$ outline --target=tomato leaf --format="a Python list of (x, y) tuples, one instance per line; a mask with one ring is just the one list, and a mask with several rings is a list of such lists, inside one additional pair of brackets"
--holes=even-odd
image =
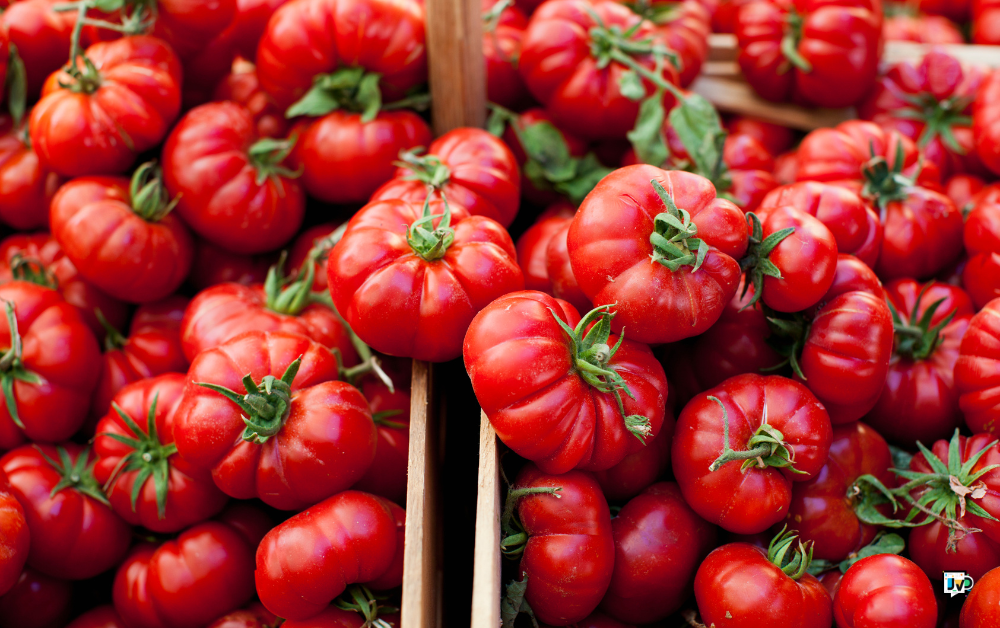
[(569, 181), (556, 183), (552, 186), (556, 191), (567, 196), (574, 205), (579, 205), (582, 201), (599, 182), (613, 170), (601, 164), (593, 153), (588, 153), (584, 158), (577, 160), (576, 177)]
[(636, 101), (643, 99), (646, 95), (646, 90), (642, 80), (636, 72), (631, 70), (627, 70), (621, 74), (619, 82), (619, 88), (623, 96), (631, 100)]
[(693, 94), (686, 97), (670, 111), (669, 118), (670, 123), (695, 165), (695, 172), (711, 180), (720, 192), (728, 189), (731, 185), (727, 175), (727, 168), (723, 160), (723, 148), (727, 134), (722, 127), (720, 117), (712, 104), (700, 95)]
[(636, 157), (640, 162), (660, 167), (664, 165), (670, 155), (663, 132), (663, 126), (666, 114), (663, 104), (663, 94), (659, 89), (656, 93), (642, 101), (635, 126), (627, 135), (636, 153)]
[(864, 558), (875, 555), (882, 554), (892, 554), (899, 555), (905, 549), (905, 543), (902, 537), (894, 533), (880, 532), (872, 542), (851, 555), (839, 564), (839, 568), (842, 573), (846, 573), (849, 568), (855, 563)]
[(547, 182), (563, 182), (571, 180), (576, 176), (577, 165), (561, 132), (551, 123), (544, 121), (523, 127), (518, 135), (529, 161), (524, 166), (526, 175), (534, 181), (539, 178)]
[(528, 577), (525, 572), (521, 581), (513, 581), (506, 586), (506, 595), (501, 603), (501, 619), (503, 628), (514, 628), (516, 619), (519, 614), (523, 612), (528, 614), (534, 627), (538, 628), (539, 624), (525, 598), (528, 581)]

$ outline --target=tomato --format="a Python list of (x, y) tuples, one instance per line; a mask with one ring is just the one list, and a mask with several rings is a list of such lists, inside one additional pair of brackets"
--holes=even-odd
[(1000, 568), (992, 570), (977, 580), (962, 607), (959, 623), (959, 628), (987, 628), (1000, 622)]
[(178, 455), (173, 433), (176, 406), (180, 401), (186, 379), (184, 375), (171, 373), (139, 381), (124, 387), (115, 396), (111, 411), (98, 423), (94, 449), (98, 459), (94, 468), (95, 478), (107, 487), (108, 497), (115, 512), (128, 522), (158, 532), (174, 532), (217, 514), (225, 504), (227, 497), (215, 487), (208, 472), (194, 466)]
[(268, 94), (261, 89), (254, 64), (238, 58), (231, 65), (232, 71), (219, 81), (212, 95), (212, 101), (231, 101), (242, 105), (252, 114), (256, 128), (256, 136), (261, 137), (285, 137), (288, 129), (288, 124), (284, 116)]
[(460, 355), (463, 337), (477, 313), (500, 296), (523, 288), (523, 275), (516, 262), (516, 251), (510, 237), (501, 225), (489, 218), (449, 212), (447, 204), (441, 214), (438, 203), (419, 204), (402, 200), (379, 200), (368, 204), (351, 219), (341, 239), (331, 251), (327, 261), (328, 284), (335, 307), (359, 338), (374, 349), (387, 354), (437, 362), (453, 359)]
[(428, 185), (433, 189), (432, 199), (445, 199), (454, 211), (461, 207), (470, 215), (488, 217), (506, 227), (513, 221), (518, 209), (521, 184), (517, 162), (511, 150), (499, 139), (482, 130), (473, 128), (458, 128), (442, 135), (429, 145), (426, 156), (411, 152), (400, 157), (403, 163), (390, 180), (372, 194), (371, 201), (400, 199), (422, 205), (428, 195)]
[(65, 72), (53, 73), (46, 82), (42, 97), (31, 113), (29, 129), (32, 145), (45, 166), (64, 176), (77, 176), (121, 173), (131, 166), (137, 155), (159, 144), (179, 113), (181, 70), (178, 59), (169, 46), (159, 39), (145, 36), (138, 36), (94, 44), (84, 54), (93, 64), (93, 68), (73, 69), (82, 73), (78, 79)]
[(286, 244), (301, 227), (305, 208), (305, 196), (292, 171), (281, 165), (292, 147), (286, 142), (258, 138), (253, 116), (249, 110), (235, 103), (224, 102), (204, 104), (187, 113), (178, 123), (167, 139), (163, 152), (164, 183), (171, 196), (177, 198), (177, 211), (196, 233), (211, 242), (236, 253), (251, 254), (273, 250)]
[(508, 492), (506, 512), (516, 513), (516, 519), (506, 518), (502, 523), (506, 537), (500, 544), (507, 557), (520, 558), (518, 571), (523, 589), (523, 598), (530, 606), (539, 622), (562, 626), (582, 620), (595, 610), (607, 591), (613, 575), (615, 544), (608, 506), (599, 486), (591, 474), (575, 470), (561, 475), (548, 475), (529, 462), (520, 472)]
[(670, 466), (670, 448), (673, 437), (675, 421), (668, 404), (659, 433), (648, 442), (647, 446), (637, 452), (626, 455), (618, 464), (605, 470), (594, 472), (594, 476), (597, 480), (606, 498), (612, 501), (625, 501), (631, 499), (665, 475)]
[(628, 502), (612, 521), (615, 549), (614, 570), (608, 591), (601, 603), (601, 609), (618, 619), (635, 624), (644, 624), (662, 619), (679, 609), (691, 593), (691, 586), (697, 566), (715, 545), (715, 527), (701, 519), (685, 502), (677, 485), (672, 482), (660, 482), (649, 487)]
[(156, 546), (146, 543), (138, 545), (120, 566), (116, 574), (113, 587), (114, 606), (127, 626), (148, 628), (195, 628), (206, 625), (218, 617), (243, 605), (253, 596), (253, 545), (239, 531), (224, 523), (209, 521), (192, 526), (173, 539)]
[(832, 435), (829, 417), (823, 406), (804, 385), (784, 377), (745, 374), (728, 379), (719, 386), (695, 396), (680, 413), (672, 446), (671, 461), (675, 477), (688, 503), (701, 517), (731, 532), (746, 534), (761, 532), (785, 517), (792, 498), (792, 483), (806, 481), (816, 477), (826, 460)]
[[(280, 624), (289, 628), (365, 628), (369, 626), (380, 626), (384, 628), (395, 628), (401, 625), (399, 612), (385, 612), (384, 607), (375, 602), (373, 606), (368, 606), (371, 598), (360, 592), (368, 601), (360, 603), (355, 602), (349, 596), (350, 590), (336, 602), (317, 615), (308, 619), (299, 621), (290, 620)], [(345, 608), (350, 604), (350, 609)]]
[(0, 597), (0, 628), (63, 628), (70, 620), (70, 606), (72, 591), (72, 586), (69, 582), (52, 578), (27, 567), (21, 574), (14, 586), (4, 595)]
[[(344, 491), (317, 504), (283, 522), (266, 535), (257, 550), (255, 575), (257, 592), (263, 604), (273, 613), (290, 620), (304, 620), (321, 613), (331, 601), (343, 592), (349, 584), (376, 581), (397, 563), (397, 554), (403, 554), (398, 542), (397, 521), (403, 517), (402, 508), (377, 496), (357, 491)], [(402, 583), (400, 578), (393, 583), (381, 583), (391, 588)]]
[(887, 628), (935, 628), (937, 621), (937, 604), (930, 581), (912, 561), (892, 554), (879, 554), (864, 558), (850, 567), (837, 585), (834, 595), (834, 617), (838, 628), (864, 628), (868, 626), (877, 626)]
[(653, 23), (669, 49), (678, 55), (679, 86), (686, 87), (693, 83), (699, 74), (702, 66), (708, 55), (708, 36), (711, 31), (711, 12), (701, 0), (642, 0), (638, 3), (622, 2), (643, 18)]
[(777, 124), (748, 116), (739, 115), (731, 118), (726, 122), (726, 127), (732, 136), (745, 135), (751, 137), (764, 147), (774, 158), (792, 148), (796, 142), (795, 134), (790, 128)]
[[(535, 462), (544, 473), (560, 474), (572, 469), (605, 470), (620, 462), (627, 455), (641, 450), (645, 438), (657, 435), (663, 421), (668, 386), (662, 368), (646, 345), (610, 335), (610, 322), (614, 315), (607, 307), (594, 309), (581, 320), (574, 307), (540, 292), (522, 291), (500, 297), (476, 316), (465, 338), (464, 360), (478, 401), (502, 441), (516, 453)], [(584, 337), (592, 322), (596, 327)]]
[(8, 592), (16, 583), (24, 567), (29, 553), (30, 543), (30, 534), (24, 510), (10, 484), (5, 472), (0, 467), (0, 557), (0, 597)]
[(498, 0), (482, 0), (481, 5), (483, 13), (483, 39), (482, 48), (486, 63), (486, 84), (488, 101), (510, 109), (522, 109), (531, 102), (531, 97), (517, 69), (517, 62), (520, 52), (521, 44), (528, 19), (523, 11), (514, 4), (504, 3), (500, 8)]
[(878, 401), (865, 420), (887, 439), (911, 449), (917, 440), (927, 444), (948, 436), (963, 423), (958, 394), (954, 385), (953, 370), (958, 357), (961, 340), (974, 313), (973, 305), (967, 294), (960, 288), (933, 281), (923, 285), (911, 279), (894, 280), (886, 286), (886, 297), (894, 310), (895, 343), (886, 384)]
[(823, 107), (842, 107), (852, 105), (862, 98), (875, 82), (882, 45), (882, 20), (880, 3), (872, 0), (826, 2), (778, 0), (756, 0), (740, 7), (735, 27), (739, 48), (738, 62), (747, 81), (759, 95), (769, 100), (798, 102)]
[(92, 609), (80, 615), (69, 624), (66, 628), (128, 628), (124, 622), (112, 605), (103, 605)]
[(863, 505), (864, 493), (855, 493), (855, 487), (862, 488), (859, 478), (865, 475), (872, 475), (887, 486), (895, 485), (895, 476), (890, 471), (893, 465), (889, 447), (880, 434), (862, 422), (834, 426), (828, 461), (812, 480), (795, 484), (792, 490), (792, 498), (785, 523), (797, 532), (803, 542), (812, 543), (813, 558), (838, 563), (868, 544), (874, 539), (878, 529), (859, 518), (858, 511)]
[(894, 15), (885, 17), (883, 28), (883, 38), (887, 41), (905, 41), (930, 44), (966, 44), (965, 39), (956, 25), (951, 21), (941, 16), (911, 15)]
[(0, 221), (20, 231), (24, 231), (47, 227), (48, 223), (47, 207), (60, 184), (59, 176), (43, 167), (28, 140), (25, 126), (15, 126), (9, 116), (0, 114)]
[(933, 15), (943, 16), (957, 23), (962, 23), (970, 20), (971, 16), (972, 0), (961, 0), (953, 3), (942, 0), (920, 0), (917, 6), (922, 13)]
[[(650, 343), (671, 342), (702, 333), (716, 322), (738, 286), (741, 271), (737, 261), (747, 251), (747, 233), (742, 212), (733, 203), (716, 197), (713, 185), (702, 176), (676, 171), (665, 171), (645, 164), (618, 169), (601, 181), (582, 204), (571, 225), (567, 241), (573, 272), (584, 294), (597, 306), (617, 303), (616, 331), (627, 327), (629, 338)], [(673, 240), (673, 250), (652, 244), (653, 235), (660, 241)], [(675, 219), (685, 227), (682, 231), (668, 222)]]
[(997, 279), (1000, 275), (1000, 252), (991, 252), (978, 254), (969, 259), (962, 272), (962, 282), (975, 303), (983, 306), (990, 301), (1000, 296), (1000, 283)]
[(987, 45), (997, 45), (1000, 41), (1000, 5), (994, 0), (973, 0), (972, 40), (974, 44)]
[(277, 257), (273, 255), (247, 256), (235, 254), (220, 248), (204, 240), (196, 238), (194, 259), (188, 281), (198, 290), (203, 290), (209, 287), (223, 283), (236, 283), (247, 285), (263, 283), (271, 266), (277, 261)]
[(525, 289), (538, 291), (552, 294), (552, 282), (547, 269), (547, 250), (552, 237), (571, 221), (576, 209), (567, 202), (560, 202), (548, 207), (518, 239), (516, 244), (517, 262), (524, 274)]
[[(831, 625), (832, 619), (831, 597), (815, 577), (806, 573), (810, 560), (809, 553), (793, 533), (782, 533), (774, 539), (766, 550), (750, 544), (740, 542), (727, 544), (712, 551), (698, 569), (694, 581), (695, 596), (701, 617), (706, 624), (719, 627), (761, 628), (780, 625), (790, 628), (807, 628)], [(795, 542), (799, 543), (797, 548), (788, 551)]]
[(974, 433), (987, 432), (995, 435), (1000, 433), (1000, 384), (997, 379), (1000, 372), (1000, 299), (994, 299), (985, 305), (982, 310), (973, 317), (959, 347), (959, 356), (954, 369), (955, 384), (960, 394), (959, 403), (968, 426)]
[(193, 241), (187, 228), (179, 218), (169, 213), (172, 207), (153, 164), (149, 163), (139, 168), (131, 180), (119, 177), (89, 177), (76, 179), (63, 186), (52, 200), (50, 219), (53, 236), (82, 277), (108, 294), (124, 301), (141, 303), (159, 300), (173, 293), (187, 276), (193, 257)]
[(546, 248), (546, 271), (552, 282), (552, 293), (555, 297), (566, 301), (575, 307), (579, 311), (589, 311), (594, 306), (580, 288), (573, 271), (567, 243), (571, 221), (567, 221), (559, 229), (550, 240)]
[(314, 271), (313, 290), (323, 292), (327, 287), (327, 277), (325, 271), (325, 260), (335, 242), (339, 240), (341, 234), (333, 235), (344, 223), (340, 222), (328, 222), (305, 229), (297, 235), (288, 250), (288, 260), (290, 269), (307, 270), (306, 263), (312, 263)]
[(55, 290), (22, 281), (13, 281), (0, 286), (0, 300), (6, 303), (7, 315), (0, 320), (0, 345), (8, 346), (4, 353), (6, 365), (0, 369), (0, 382), (7, 381), (12, 383), (11, 392), (5, 394), (6, 402), (0, 410), (0, 449), (11, 449), (27, 441), (51, 443), (64, 441), (76, 432), (85, 418), (100, 368), (100, 352), (95, 338), (73, 306), (65, 302)]
[(93, 462), (90, 451), (72, 443), (65, 443), (59, 446), (22, 446), (6, 453), (0, 460), (0, 464), (9, 479), (14, 493), (22, 503), (31, 533), (31, 550), (28, 557), (28, 565), (48, 575), (75, 580), (90, 578), (117, 565), (127, 552), (131, 539), (131, 529), (111, 508), (92, 472)]
[(718, 0), (712, 16), (712, 31), (716, 33), (735, 33), (738, 13), (743, 5), (748, 3), (751, 0)]
[(786, 185), (795, 182), (797, 177), (798, 165), (797, 149), (793, 149), (775, 157), (774, 177), (779, 184)]
[(978, 308), (982, 308), (991, 300), (1000, 295), (1000, 249), (1000, 187), (992, 185), (980, 191), (970, 203), (972, 209), (967, 213), (964, 231), (964, 242), (969, 259), (962, 272), (962, 283)]
[(986, 187), (985, 181), (980, 177), (976, 175), (966, 174), (957, 174), (949, 178), (945, 185), (945, 192), (948, 197), (951, 198), (955, 206), (965, 214), (971, 209), (974, 197)]
[(52, 11), (52, 0), (22, 0), (5, 7), (0, 21), (8, 32), (10, 43), (15, 46), (27, 72), (27, 94), (29, 101), (36, 99), (47, 77), (66, 63), (69, 56), (71, 35), (76, 18), (71, 14)]
[(390, 391), (386, 385), (375, 377), (367, 377), (361, 381), (361, 390), (370, 407), (377, 430), (377, 441), (375, 457), (367, 471), (353, 488), (357, 490), (372, 493), (400, 504), (405, 504), (407, 485), (410, 413), (410, 393), (408, 389), (401, 389), (399, 379), (392, 377), (396, 390)]
[(896, 130), (917, 143), (926, 159), (935, 163), (944, 178), (956, 173), (982, 171), (983, 167), (975, 155), (975, 142), (969, 117), (972, 103), (987, 72), (977, 67), (965, 67), (958, 59), (941, 50), (932, 50), (925, 55), (920, 63), (905, 61), (893, 65), (878, 80), (872, 90), (858, 106), (859, 118), (874, 121), (884, 128)]
[[(668, 110), (674, 99), (669, 87), (678, 82), (677, 68), (665, 57), (663, 67), (657, 67), (653, 46), (669, 47), (667, 35), (651, 22), (642, 18), (620, 3), (610, 0), (588, 3), (583, 0), (548, 0), (532, 15), (524, 35), (518, 67), (530, 92), (566, 130), (588, 140), (623, 138), (634, 125), (639, 112), (639, 100), (658, 87), (646, 76), (641, 80), (629, 66), (640, 65), (664, 87), (663, 104)], [(628, 58), (628, 66), (620, 58), (611, 59), (611, 49)], [(622, 82), (632, 76), (631, 87), (624, 90)]]
[(258, 602), (252, 602), (243, 609), (235, 610), (219, 618), (210, 624), (208, 628), (268, 628), (277, 624), (277, 619), (275, 615), (269, 611)]

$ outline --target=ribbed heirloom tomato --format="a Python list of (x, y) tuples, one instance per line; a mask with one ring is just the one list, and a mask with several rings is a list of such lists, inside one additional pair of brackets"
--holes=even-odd
[(982, 308), (991, 300), (1000, 296), (1000, 186), (993, 184), (977, 193), (970, 202), (971, 209), (967, 206), (963, 239), (969, 258), (962, 272), (962, 283), (977, 307)]
[(931, 583), (915, 564), (905, 558), (890, 554), (879, 554), (862, 559), (850, 567), (836, 587), (834, 594), (834, 617), (838, 628), (866, 628), (873, 625), (882, 628), (933, 628), (937, 623), (937, 604)]
[(5, 472), (0, 467), (0, 597), (8, 592), (16, 583), (26, 562), (30, 546), (30, 534), (25, 516), (24, 510), (11, 488)]
[(42, 166), (28, 139), (26, 125), (15, 126), (10, 116), (0, 114), (0, 221), (18, 230), (27, 230), (43, 228), (47, 225), (47, 208), (60, 183), (60, 177)]
[(994, 299), (973, 317), (959, 347), (959, 356), (954, 369), (955, 385), (960, 393), (959, 404), (969, 428), (975, 433), (984, 432), (1000, 436), (1000, 354), (1000, 299)]

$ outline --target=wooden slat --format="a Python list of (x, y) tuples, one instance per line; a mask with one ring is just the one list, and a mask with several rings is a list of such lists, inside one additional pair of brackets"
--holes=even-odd
[(806, 131), (818, 128), (834, 126), (846, 120), (856, 117), (851, 109), (810, 109), (783, 103), (773, 103), (760, 98), (745, 81), (735, 79), (712, 76), (701, 76), (692, 84), (691, 89), (706, 98), (722, 111), (751, 116), (770, 122)]
[(432, 100), (432, 121), (435, 134), (439, 135), (458, 127), (467, 126), (483, 127), (485, 123), (486, 101), (485, 63), (482, 50), (482, 14), (481, 3), (476, 0), (426, 0), (426, 35), (428, 51), (429, 77)]
[(477, 505), (476, 520), (471, 628), (496, 628), (500, 627), (501, 567), (501, 554), (499, 545), (501, 540), (501, 508), (499, 455), (496, 434), (485, 414), (481, 412)]
[(401, 609), (401, 624), (407, 628), (438, 628), (441, 624), (441, 585), (442, 579), (440, 557), (440, 505), (438, 476), (439, 462), (439, 424), (433, 401), (433, 373), (431, 364), (414, 360), (412, 369), (410, 433), (407, 489), (403, 585)]

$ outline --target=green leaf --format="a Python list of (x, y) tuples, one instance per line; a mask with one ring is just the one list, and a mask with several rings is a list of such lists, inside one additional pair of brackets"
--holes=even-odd
[(717, 111), (706, 99), (699, 95), (693, 94), (683, 99), (671, 111), (669, 115), (670, 123), (695, 165), (695, 172), (713, 181), (720, 191), (725, 191), (726, 186), (722, 185), (726, 169), (722, 160), (723, 148), (726, 136)]
[(544, 121), (524, 127), (520, 130), (519, 137), (524, 151), (530, 161), (536, 162), (537, 166), (547, 182), (563, 182), (572, 180), (576, 175), (576, 162), (573, 158), (563, 135), (553, 124)]
[(27, 77), (24, 63), (18, 53), (15, 45), (11, 43), (9, 47), (8, 73), (6, 87), (8, 104), (8, 108), (13, 119), (15, 126), (19, 126), (25, 115), (27, 98)]
[(603, 178), (614, 170), (603, 166), (593, 153), (589, 153), (581, 159), (577, 160), (576, 177), (569, 181), (555, 183), (553, 186), (556, 191), (567, 196), (573, 204), (578, 206), (583, 200)]
[(637, 159), (641, 162), (659, 167), (664, 165), (670, 155), (663, 132), (663, 126), (666, 114), (663, 104), (663, 94), (659, 90), (651, 96), (642, 101), (634, 128), (628, 132), (627, 136), (635, 150)]
[(897, 555), (901, 554), (905, 547), (905, 543), (902, 537), (894, 533), (885, 533), (883, 532), (878, 534), (872, 542), (847, 558), (839, 564), (840, 572), (845, 573), (855, 563), (864, 558), (871, 556), (882, 554), (893, 554)]
[(362, 123), (368, 123), (375, 119), (380, 110), (382, 105), (381, 92), (379, 86), (381, 75), (377, 73), (367, 73), (360, 81), (357, 88), (356, 99), (363, 108), (361, 118)]
[(299, 116), (308, 116), (315, 117), (325, 115), (340, 108), (340, 103), (338, 98), (333, 94), (328, 91), (317, 86), (313, 86), (299, 101), (290, 106), (285, 115), (289, 119)]
[[(521, 581), (513, 581), (506, 586), (506, 595), (502, 601), (501, 606), (501, 612), (502, 628), (514, 628), (517, 616), (522, 612), (531, 612), (524, 598), (526, 592), (528, 580), (526, 572)], [(534, 623), (537, 627), (537, 623), (532, 612), (531, 616)]]
[(629, 70), (622, 73), (619, 83), (619, 87), (622, 95), (631, 100), (636, 101), (642, 100), (646, 95), (646, 90), (642, 80), (635, 71)]
[(89, 4), (94, 8), (106, 13), (110, 13), (123, 9), (126, 3), (125, 0), (89, 0)]
[(913, 456), (913, 454), (893, 445), (889, 445), (894, 468), (901, 470), (908, 470)]

